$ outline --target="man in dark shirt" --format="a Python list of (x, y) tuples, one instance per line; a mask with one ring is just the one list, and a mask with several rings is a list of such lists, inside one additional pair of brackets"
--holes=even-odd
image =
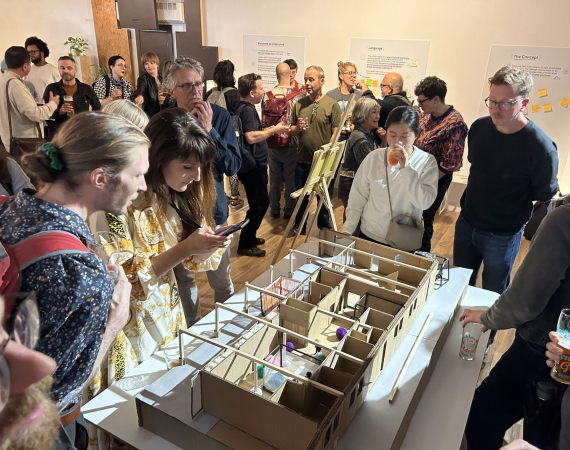
[[(214, 162), (214, 177), (216, 188), (216, 204), (213, 215), (218, 228), (227, 225), (228, 207), (224, 187), (223, 175), (231, 176), (237, 173), (241, 165), (241, 157), (235, 130), (229, 112), (221, 107), (202, 100), (204, 86), (203, 82), (204, 70), (200, 62), (187, 57), (178, 57), (170, 65), (164, 77), (164, 85), (169, 91), (179, 107), (190, 111), (198, 120), (202, 126), (209, 134), (216, 146), (216, 158)], [(195, 274), (178, 265), (174, 269), (179, 286), (180, 294), (188, 326), (192, 325), (200, 316), (198, 292), (195, 280)], [(223, 302), (233, 295), (234, 290), (230, 272), (230, 254), (229, 249), (224, 249), (221, 262), (216, 270), (207, 272), (208, 280), (215, 294), (215, 302)]]
[[(59, 103), (58, 107), (52, 116), (52, 120), (47, 121), (49, 134), (47, 140), (51, 140), (60, 126), (74, 114), (91, 110), (101, 110), (101, 104), (92, 87), (76, 79), (77, 69), (76, 64), (74, 59), (68, 56), (61, 56), (58, 61), (58, 68), (61, 78), (60, 82), (52, 83), (47, 86), (43, 96), (45, 104), (49, 101), (49, 93), (51, 92), (55, 95), (59, 95)], [(71, 103), (65, 100), (66, 96), (73, 98)]]
[[(536, 390), (535, 383), (551, 381), (561, 396), (565, 388), (563, 384), (551, 380), (549, 367), (545, 365), (545, 350), (550, 340), (549, 331), (556, 328), (561, 309), (570, 308), (570, 279), (568, 275), (570, 267), (570, 205), (566, 204), (557, 208), (544, 219), (534, 238), (528, 254), (517, 271), (512, 283), (487, 311), (465, 309), (460, 317), (464, 325), (470, 322), (481, 323), (487, 329), (497, 330), (516, 329), (514, 342), (493, 368), (488, 376), (476, 390), (465, 431), (470, 450), (496, 449), (500, 447), (506, 430), (525, 416), (525, 406)], [(545, 443), (536, 440), (547, 438), (548, 432), (534, 437), (527, 428), (524, 436), (541, 448), (547, 448)], [(557, 417), (552, 413), (552, 423), (556, 423)], [(567, 440), (563, 432), (560, 439)], [(561, 444), (560, 449), (570, 448)], [(568, 423), (562, 427), (568, 428)]]
[(249, 256), (265, 256), (266, 252), (257, 246), (264, 244), (265, 240), (256, 236), (258, 229), (269, 206), (267, 168), (268, 148), (266, 140), (271, 135), (285, 131), (287, 128), (281, 124), (263, 129), (262, 124), (256, 109), (255, 105), (260, 103), (265, 93), (260, 75), (251, 73), (238, 78), (238, 89), (241, 100), (236, 109), (236, 114), (241, 120), (245, 139), (244, 143), (246, 150), (252, 154), (256, 162), (256, 167), (245, 173), (239, 173), (238, 177), (244, 186), (249, 204), (249, 208), (246, 216), (250, 223), (241, 231), (238, 254)]
[[(378, 133), (384, 142), (386, 132), (384, 128), (386, 120), (390, 112), (395, 108), (399, 106), (410, 106), (411, 104), (407, 97), (407, 92), (403, 90), (404, 84), (402, 76), (394, 71), (385, 75), (380, 85), (381, 99), (376, 99), (380, 107), (380, 118), (378, 124), (379, 128)], [(356, 83), (356, 87), (362, 90), (362, 96), (375, 99), (374, 95), (367, 85), (362, 81)]]
[(526, 118), (524, 113), (529, 102), (528, 95), (534, 84), (531, 75), (517, 67), (502, 67), (489, 81), (491, 85), (488, 97), (485, 101), (491, 115), (477, 120), (471, 126), (468, 136), (468, 159), (471, 165), (467, 187), (461, 199), (461, 213), (456, 223), (453, 262), (456, 266), (473, 269), (470, 285), (475, 285), (480, 267), (483, 262), (482, 287), (501, 294), (509, 284), (511, 270), (519, 249), (524, 225), (530, 218), (533, 200), (547, 201), (558, 191), (558, 157), (555, 143), (535, 124)]

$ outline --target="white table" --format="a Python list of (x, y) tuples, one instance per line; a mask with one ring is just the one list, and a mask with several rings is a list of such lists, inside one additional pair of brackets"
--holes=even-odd
[[(460, 325), (458, 321), (453, 326), (430, 381), (414, 415), (403, 448), (442, 449), (458, 449), (488, 336), (484, 336), (481, 340), (475, 361), (468, 362), (461, 359), (458, 354), (460, 339)], [(85, 419), (138, 449), (178, 449), (178, 447), (139, 426), (134, 397), (142, 388), (167, 373), (163, 355), (160, 351), (138, 366), (125, 377), (142, 383), (137, 389), (123, 390), (119, 382), (105, 390), (82, 408)], [(338, 448), (383, 448), (375, 435), (379, 431), (378, 418), (367, 413), (374, 397), (372, 390), (365, 403), (341, 440)], [(497, 295), (475, 288), (470, 288), (461, 305), (470, 306), (476, 305), (485, 306), (492, 304)], [(452, 289), (454, 282), (469, 276), (469, 272), (464, 269), (452, 269), (450, 282), (429, 298), (445, 297), (445, 289)], [(199, 333), (212, 331), (214, 327), (214, 316), (212, 312), (199, 321), (191, 330)], [(425, 307), (409, 332), (411, 342), (421, 327), (428, 311)], [(243, 308), (243, 290), (225, 303), (237, 309)], [(276, 265), (275, 274), (285, 274), (289, 269), (289, 261), (287, 257)], [(269, 283), (269, 274), (267, 271), (252, 283), (262, 287)], [(220, 321), (229, 322), (234, 316), (227, 311), (220, 311)], [(294, 260), (295, 271), (305, 263), (306, 259)], [(426, 438), (431, 437), (439, 441), (430, 447), (426, 445)], [(405, 378), (399, 396), (404, 399), (407, 382)], [(231, 340), (233, 336), (221, 334), (221, 342)], [(385, 369), (391, 364), (396, 367), (400, 364), (397, 359), (392, 359)], [(372, 418), (376, 425), (372, 428), (365, 424)], [(401, 344), (403, 349), (410, 344), (404, 339)], [(305, 275), (318, 266), (311, 265)], [(345, 442), (351, 442), (350, 447), (343, 447)], [(430, 346), (428, 329), (426, 344)], [(442, 430), (436, 433), (427, 430)], [(352, 441), (353, 434), (357, 440)]]

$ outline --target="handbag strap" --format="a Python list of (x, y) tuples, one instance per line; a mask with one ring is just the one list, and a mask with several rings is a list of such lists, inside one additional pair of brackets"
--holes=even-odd
[(386, 148), (385, 155), (385, 164), (386, 178), (386, 182), (388, 193), (389, 204), (390, 206), (391, 218), (393, 221), (393, 213), (392, 208), (390, 191), (389, 182), (389, 174), (387, 169), (388, 165), (388, 156), (389, 148)]
[[(6, 95), (7, 107), (7, 111), (9, 126), (9, 134), (10, 138), (9, 141), (13, 140), (12, 139), (12, 133), (11, 112), (11, 108), (9, 96), (9, 86), (10, 82), (14, 80), (14, 78), (11, 78), (6, 84)], [(36, 124), (38, 131), (38, 138), (42, 139), (42, 135), (40, 126), (38, 122), (36, 122)]]

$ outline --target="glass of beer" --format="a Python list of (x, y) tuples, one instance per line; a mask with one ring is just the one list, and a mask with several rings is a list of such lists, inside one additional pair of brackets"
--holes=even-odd
[[(64, 104), (68, 104), (72, 106), (73, 108), (73, 97), (69, 95), (65, 95), (64, 98)], [(71, 112), (67, 112), (67, 116), (71, 116), (75, 113), (73, 111)]]
[(565, 384), (570, 384), (570, 309), (563, 309), (560, 314), (557, 328), (557, 332), (560, 339), (556, 345), (562, 349), (564, 353), (561, 355), (560, 359), (551, 370), (551, 376), (555, 380)]

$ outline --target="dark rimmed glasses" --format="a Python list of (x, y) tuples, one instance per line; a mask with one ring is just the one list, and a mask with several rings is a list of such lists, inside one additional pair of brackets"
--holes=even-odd
[(500, 110), (506, 111), (511, 110), (515, 103), (520, 102), (524, 100), (523, 98), (516, 99), (511, 101), (503, 101), (499, 102), (492, 100), (488, 97), (484, 100), (485, 104), (489, 109), (493, 109), (498, 106)]

